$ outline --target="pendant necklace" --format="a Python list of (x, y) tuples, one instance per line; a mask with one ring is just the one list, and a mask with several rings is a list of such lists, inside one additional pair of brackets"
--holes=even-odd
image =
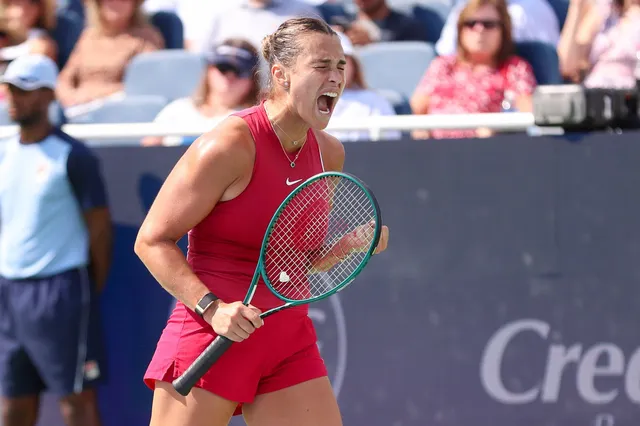
[[(287, 161), (289, 161), (291, 168), (294, 168), (296, 164), (295, 164), (306, 142), (306, 134), (301, 138), (297, 140), (292, 141), (293, 146), (297, 146), (300, 141), (303, 141), (302, 145), (295, 156), (293, 160), (291, 160), (280, 139), (275, 130), (274, 125), (283, 133), (289, 138), (289, 136), (278, 124), (274, 122), (269, 118), (267, 113), (267, 117), (270, 124), (274, 133), (277, 137)], [(266, 107), (265, 112), (266, 114)]]

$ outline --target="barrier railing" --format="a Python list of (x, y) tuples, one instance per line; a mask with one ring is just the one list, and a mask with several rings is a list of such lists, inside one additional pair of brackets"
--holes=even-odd
[[(383, 131), (390, 130), (402, 131), (444, 129), (473, 129), (482, 127), (500, 131), (526, 131), (534, 126), (534, 116), (530, 113), (519, 113), (495, 113), (440, 115), (409, 115), (368, 117), (357, 119), (335, 117), (326, 130), (346, 131), (369, 130), (373, 141), (379, 139)], [(72, 136), (81, 139), (112, 141), (118, 140), (127, 141), (148, 136), (198, 136), (211, 129), (211, 125), (197, 125), (177, 123), (115, 123), (113, 124), (68, 124), (63, 126), (63, 130)], [(12, 135), (17, 131), (16, 126), (0, 126), (0, 139)]]

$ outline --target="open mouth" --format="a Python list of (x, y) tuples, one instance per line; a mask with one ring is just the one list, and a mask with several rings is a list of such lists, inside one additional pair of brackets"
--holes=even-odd
[(325, 115), (329, 115), (332, 111), (338, 96), (337, 92), (324, 92), (317, 100), (317, 105), (320, 113)]

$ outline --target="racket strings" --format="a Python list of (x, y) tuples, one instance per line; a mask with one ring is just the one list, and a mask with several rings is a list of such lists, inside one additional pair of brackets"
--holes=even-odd
[[(375, 208), (366, 193), (356, 184), (350, 180), (336, 177), (328, 177), (304, 187), (282, 211), (272, 229), (265, 254), (265, 271), (274, 290), (286, 299), (295, 300), (303, 300), (315, 298), (328, 293), (346, 281), (363, 263), (373, 243), (375, 229), (369, 224), (376, 216)], [(330, 263), (331, 267), (320, 271), (314, 270), (314, 262), (320, 259)], [(352, 246), (355, 250), (344, 250)]]

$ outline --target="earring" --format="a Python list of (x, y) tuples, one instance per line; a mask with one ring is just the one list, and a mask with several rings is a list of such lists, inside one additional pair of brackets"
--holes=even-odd
[(284, 87), (287, 88), (289, 87), (289, 82), (284, 82)]

